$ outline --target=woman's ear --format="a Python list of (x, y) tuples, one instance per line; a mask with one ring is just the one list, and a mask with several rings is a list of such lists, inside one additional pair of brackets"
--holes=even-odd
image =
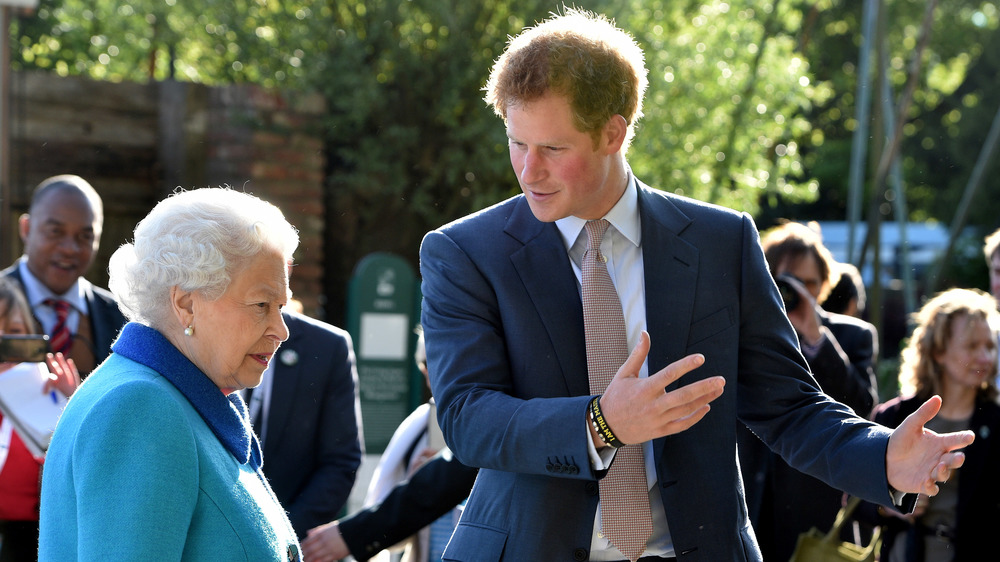
[(190, 326), (194, 318), (194, 296), (192, 292), (182, 290), (177, 286), (173, 286), (170, 290), (170, 299), (172, 311), (179, 324), (182, 328)]

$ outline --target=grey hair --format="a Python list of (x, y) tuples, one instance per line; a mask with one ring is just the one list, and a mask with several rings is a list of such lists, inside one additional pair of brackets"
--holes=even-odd
[(117, 299), (120, 309), (129, 320), (153, 327), (163, 326), (171, 314), (170, 291), (175, 285), (184, 291), (198, 292), (211, 301), (221, 297), (234, 277), (251, 258), (263, 251), (278, 251), (289, 264), (299, 241), (298, 233), (277, 207), (252, 195), (227, 188), (204, 188), (187, 191), (179, 190), (157, 204), (149, 214), (136, 225), (133, 242), (124, 244), (115, 251), (109, 262), (109, 287)]

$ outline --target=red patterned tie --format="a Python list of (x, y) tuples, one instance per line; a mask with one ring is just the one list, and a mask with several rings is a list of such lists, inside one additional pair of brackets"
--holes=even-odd
[[(628, 357), (628, 346), (621, 303), (607, 269), (606, 260), (600, 251), (600, 244), (610, 224), (604, 219), (587, 222), (588, 248), (582, 260), (582, 296), (590, 393), (602, 394), (618, 370)], [(599, 483), (603, 533), (617, 549), (630, 560), (635, 561), (641, 556), (652, 533), (652, 523), (642, 447), (636, 444), (619, 448), (608, 473)]]
[(47, 299), (43, 302), (55, 310), (57, 320), (50, 336), (50, 345), (53, 352), (61, 352), (67, 357), (72, 344), (72, 338), (67, 324), (67, 320), (71, 306), (67, 301), (59, 299)]

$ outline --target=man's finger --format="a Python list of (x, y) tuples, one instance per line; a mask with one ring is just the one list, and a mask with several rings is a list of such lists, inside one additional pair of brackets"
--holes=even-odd
[(625, 377), (637, 378), (642, 365), (646, 358), (650, 347), (650, 337), (644, 329), (640, 334), (639, 342), (633, 349), (625, 363), (620, 367), (616, 373), (614, 378)]
[(906, 418), (901, 425), (907, 425), (918, 424), (922, 427), (935, 416), (939, 412), (941, 405), (941, 400), (940, 396), (934, 395), (923, 403), (920, 407)]
[(703, 365), (705, 361), (705, 357), (701, 354), (691, 354), (672, 363), (649, 377), (650, 381), (659, 387), (665, 388), (684, 375)]

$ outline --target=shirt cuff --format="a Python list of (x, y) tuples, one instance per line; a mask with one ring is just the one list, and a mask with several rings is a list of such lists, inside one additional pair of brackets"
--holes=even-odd
[(593, 436), (588, 425), (587, 430), (587, 438), (588, 450), (591, 466), (596, 471), (603, 471), (609, 468), (612, 461), (617, 450), (613, 447), (605, 447), (600, 451), (597, 449), (593, 440)]

